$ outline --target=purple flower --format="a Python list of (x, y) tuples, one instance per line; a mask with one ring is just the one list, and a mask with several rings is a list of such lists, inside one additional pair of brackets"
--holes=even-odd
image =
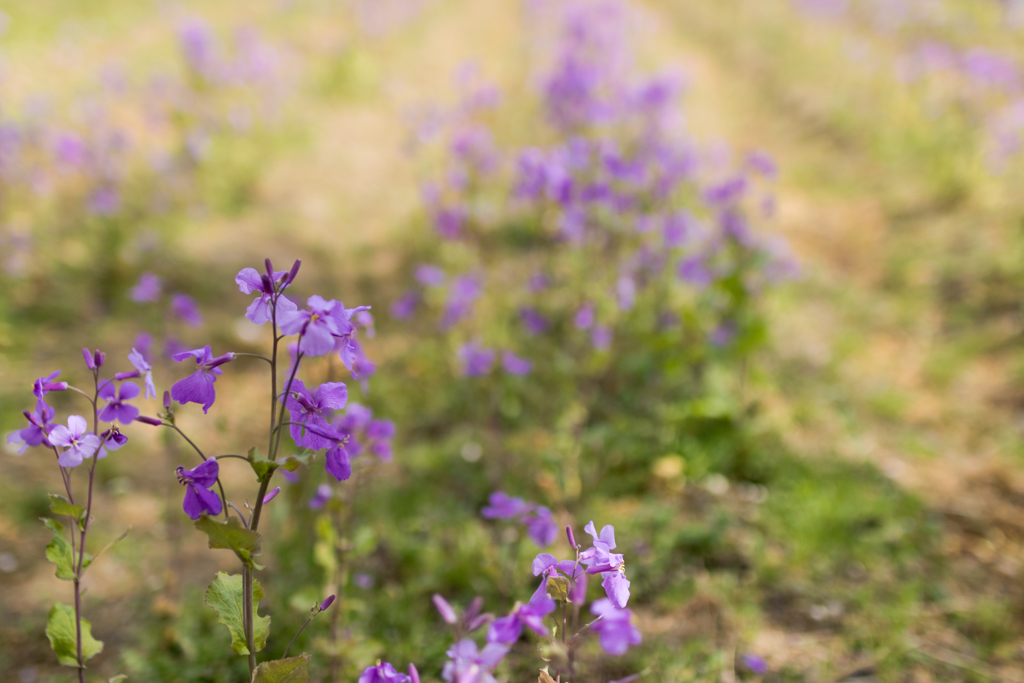
[(495, 360), (496, 353), (491, 349), (481, 347), (478, 341), (474, 340), (465, 344), (459, 349), (458, 354), (462, 369), (462, 375), (469, 377), (474, 377), (487, 375), (490, 372)]
[(540, 635), (548, 635), (548, 630), (543, 623), (543, 617), (555, 610), (555, 602), (546, 596), (539, 596), (535, 595), (531, 602), (524, 605), (517, 605), (509, 615), (495, 620), (490, 626), (487, 636), (488, 642), (511, 645), (518, 641), (524, 626)]
[(461, 275), (454, 280), (449, 290), (441, 322), (442, 329), (447, 330), (471, 312), (473, 305), (482, 292), (482, 278), (477, 275)]
[(130, 424), (139, 414), (139, 410), (126, 402), (139, 396), (140, 391), (138, 386), (132, 382), (123, 382), (118, 390), (113, 381), (109, 380), (100, 381), (98, 396), (108, 402), (98, 417), (103, 420), (109, 422), (117, 421), (125, 425)]
[(513, 498), (502, 492), (498, 491), (491, 494), (489, 498), (489, 505), (485, 507), (481, 510), (481, 515), (486, 518), (491, 519), (512, 519), (524, 514), (530, 510), (530, 506), (521, 498)]
[(61, 391), (69, 389), (67, 382), (55, 382), (54, 380), (59, 376), (61, 371), (58, 370), (45, 377), (41, 377), (36, 379), (33, 385), (33, 394), (41, 401), (49, 391)]
[(589, 329), (595, 324), (595, 308), (592, 303), (583, 304), (574, 317), (574, 324), (579, 329)]
[(623, 564), (616, 570), (603, 573), (602, 587), (605, 591), (607, 596), (615, 606), (621, 609), (626, 607), (630, 596), (630, 581), (625, 577)]
[(705, 257), (699, 255), (694, 255), (680, 261), (677, 270), (677, 276), (682, 280), (693, 284), (702, 288), (707, 286), (713, 281), (713, 275), (706, 265)]
[(102, 459), (106, 456), (108, 451), (114, 451), (118, 450), (126, 444), (128, 440), (127, 436), (121, 433), (117, 425), (112, 425), (111, 428), (101, 433), (100, 438), (101, 445), (96, 459)]
[(81, 464), (83, 460), (92, 457), (100, 446), (99, 438), (87, 430), (86, 420), (80, 416), (74, 415), (69, 417), (67, 427), (60, 425), (53, 427), (49, 434), (48, 439), (55, 447), (68, 449), (59, 454), (58, 463), (63, 467), (74, 467)]
[(610, 348), (612, 341), (612, 333), (610, 328), (606, 325), (596, 325), (592, 331), (591, 338), (591, 342), (595, 349), (599, 351), (604, 351)]
[(152, 373), (152, 368), (145, 358), (145, 356), (133, 347), (131, 352), (128, 357), (129, 360), (139, 373), (144, 374), (144, 381), (146, 389), (145, 399), (156, 398), (157, 394), (153, 380)]
[(522, 308), (519, 312), (521, 320), (528, 334), (532, 336), (543, 334), (548, 328), (548, 320), (533, 308)]
[(336, 348), (343, 363), (355, 379), (371, 377), (375, 372), (377, 367), (365, 354), (360, 343), (354, 336), (336, 337)]
[[(245, 317), (254, 323), (260, 325), (264, 324), (273, 318), (274, 298), (275, 293), (284, 285), (288, 284), (289, 271), (273, 271), (273, 283), (268, 275), (262, 275), (252, 268), (244, 268), (236, 275), (235, 282), (243, 294), (259, 293), (247, 309)], [(283, 296), (278, 296), (276, 302), (276, 309), (279, 316), (285, 313), (293, 312), (297, 310), (296, 304)]]
[(428, 264), (422, 264), (415, 270), (415, 279), (421, 284), (425, 286), (440, 286), (444, 284), (446, 280), (446, 275), (443, 269), (437, 266)]
[(223, 373), (219, 366), (234, 359), (235, 353), (228, 353), (215, 358), (212, 356), (211, 347), (207, 345), (201, 349), (196, 349), (175, 354), (173, 360), (180, 362), (189, 357), (194, 357), (198, 368), (192, 375), (177, 382), (172, 386), (171, 393), (172, 398), (182, 404), (191, 402), (203, 405), (204, 415), (215, 401), (215, 393), (214, 384), (217, 376)]
[(88, 210), (92, 213), (99, 216), (110, 216), (115, 214), (120, 209), (121, 203), (120, 195), (116, 189), (111, 187), (101, 187), (94, 191), (91, 195), (88, 202)]
[(642, 641), (640, 631), (632, 624), (632, 614), (630, 610), (616, 608), (609, 599), (601, 599), (594, 602), (591, 607), (592, 613), (600, 617), (590, 628), (599, 635), (600, 645), (606, 653), (617, 656), (624, 654), (630, 646), (639, 645)]
[(196, 303), (192, 297), (181, 293), (177, 293), (171, 296), (171, 312), (177, 317), (190, 326), (197, 327), (202, 325), (203, 320)]
[(608, 597), (617, 608), (624, 608), (628, 602), (630, 581), (626, 580), (623, 555), (610, 552), (616, 548), (613, 526), (607, 525), (602, 529), (599, 536), (596, 532), (592, 520), (584, 529), (593, 539), (593, 547), (580, 554), (580, 559), (587, 567), (587, 574), (602, 574), (602, 586), (605, 590)]
[(762, 676), (768, 673), (769, 669), (767, 662), (762, 658), (753, 654), (744, 654), (741, 658), (743, 665), (756, 675)]
[(178, 466), (175, 471), (179, 483), (186, 486), (186, 492), (183, 503), (183, 508), (186, 514), (193, 520), (199, 519), (204, 513), (215, 516), (222, 512), (222, 500), (211, 490), (219, 477), (219, 466), (217, 460), (210, 458), (192, 470), (185, 470), (182, 466)]
[(319, 611), (324, 611), (329, 608), (334, 601), (336, 596), (332, 594), (325, 599), (319, 606)]
[(553, 520), (551, 512), (547, 507), (541, 506), (536, 506), (533, 511), (523, 517), (522, 521), (526, 525), (528, 534), (533, 541), (540, 547), (545, 547), (552, 544), (557, 536), (559, 529), (557, 524)]
[(51, 445), (47, 437), (54, 427), (50, 424), (55, 416), (55, 409), (47, 404), (41, 399), (37, 399), (35, 412), (24, 411), (24, 415), (29, 420), (29, 426), (8, 435), (7, 440), (8, 444), (19, 444), (18, 454), (23, 454), (28, 447), (43, 445), (47, 446)]
[(279, 326), (284, 334), (300, 334), (299, 349), (304, 355), (319, 356), (331, 352), (335, 347), (335, 337), (349, 337), (355, 330), (350, 320), (354, 314), (369, 307), (359, 307), (347, 310), (342, 303), (334, 300), (327, 301), (318, 295), (312, 295), (307, 301), (308, 308), (295, 311), (282, 311), (278, 319)]
[(374, 420), (369, 422), (366, 428), (365, 433), (371, 453), (375, 455), (383, 462), (390, 462), (393, 456), (391, 441), (395, 434), (395, 426), (393, 422), (389, 420)]
[(511, 650), (509, 646), (497, 643), (488, 643), (481, 651), (473, 640), (466, 638), (453, 645), (446, 653), (449, 658), (442, 671), (442, 679), (449, 683), (496, 683), (496, 679), (490, 674), (493, 670), (507, 654)]
[(352, 472), (349, 453), (341, 442), (335, 444), (327, 451), (325, 467), (326, 471), (339, 481), (344, 481), (349, 479)]
[(586, 525), (585, 530), (593, 539), (593, 547), (581, 554), (580, 558), (588, 568), (588, 573), (593, 574), (616, 569), (623, 564), (623, 555), (611, 553), (616, 547), (614, 532), (614, 527), (610, 525), (603, 527), (599, 536), (596, 531), (594, 523), (591, 521)]
[(461, 236), (468, 217), (468, 213), (466, 208), (461, 206), (436, 206), (433, 211), (433, 219), (437, 230), (441, 237), (454, 240)]
[(153, 302), (159, 299), (161, 292), (161, 283), (160, 278), (153, 274), (148, 272), (140, 275), (138, 282), (130, 291), (129, 296), (132, 300), (138, 303)]
[(506, 372), (511, 375), (522, 376), (528, 375), (532, 369), (532, 363), (529, 361), (518, 356), (510, 351), (505, 351), (502, 356), (502, 364)]
[(409, 683), (410, 679), (408, 675), (398, 673), (390, 663), (384, 662), (367, 668), (358, 679), (358, 683)]
[(575, 561), (567, 560), (559, 561), (554, 556), (547, 553), (541, 553), (533, 560), (532, 567), (534, 576), (542, 576), (542, 581), (532, 597), (531, 601), (547, 595), (547, 584), (550, 577), (557, 576), (558, 572), (562, 572), (568, 579), (578, 581), (582, 578), (585, 582), (586, 573), (578, 567)]
[(316, 494), (309, 502), (308, 506), (312, 509), (320, 509), (329, 501), (333, 498), (333, 491), (329, 484), (324, 483), (318, 486)]
[(735, 204), (740, 200), (747, 189), (747, 179), (741, 176), (733, 178), (708, 188), (704, 194), (704, 201), (713, 206), (720, 207)]
[(332, 409), (344, 409), (348, 396), (347, 387), (342, 383), (326, 383), (319, 386), (314, 394), (310, 393), (301, 380), (294, 380), (291, 385), (289, 394), (283, 399), (291, 415), (291, 422), (300, 424), (292, 424), (289, 429), (291, 435), (297, 446), (317, 450), (328, 449), (335, 445), (335, 442), (313, 431), (305, 427), (316, 427), (321, 431), (329, 433), (333, 431), (323, 412)]
[(747, 155), (746, 162), (753, 170), (768, 179), (775, 179), (778, 175), (778, 167), (773, 158), (766, 152), (759, 150), (754, 150)]
[(421, 300), (419, 293), (410, 290), (394, 301), (390, 309), (390, 313), (393, 318), (400, 320), (408, 319), (413, 316)]

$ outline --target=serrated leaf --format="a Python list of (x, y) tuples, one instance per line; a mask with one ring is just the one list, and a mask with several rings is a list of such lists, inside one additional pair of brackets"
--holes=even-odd
[[(78, 668), (77, 651), (77, 638), (74, 609), (61, 603), (56, 603), (50, 611), (45, 632), (56, 655), (61, 665)], [(81, 623), (83, 663), (103, 650), (103, 643), (93, 638), (91, 634), (91, 623), (82, 618)]]
[(310, 655), (303, 653), (301, 656), (291, 658), (271, 661), (262, 663), (253, 671), (252, 683), (308, 683), (308, 666), (311, 659)]
[(55, 520), (44, 517), (44, 525), (53, 532), (53, 537), (46, 547), (45, 552), (46, 558), (56, 566), (56, 577), (63, 580), (75, 580), (75, 558), (70, 544), (65, 538), (63, 532), (65, 527)]
[(247, 566), (252, 566), (252, 557), (262, 554), (262, 536), (256, 532), (250, 530), (241, 525), (239, 521), (233, 517), (226, 522), (219, 522), (205, 515), (193, 524), (196, 529), (208, 535), (209, 539), (208, 548), (213, 549), (231, 549)]
[[(229, 575), (223, 572), (219, 572), (206, 591), (205, 602), (218, 613), (218, 620), (229, 629), (232, 639), (231, 648), (240, 655), (249, 654), (245, 636), (243, 613), (243, 577), (239, 575)], [(269, 635), (271, 617), (259, 617), (257, 611), (259, 603), (264, 597), (263, 589), (257, 580), (253, 578), (253, 626), (254, 644), (256, 651), (263, 650)]]
[(77, 520), (81, 524), (84, 519), (86, 510), (83, 506), (71, 503), (68, 499), (56, 494), (47, 494), (50, 501), (50, 511), (56, 515), (67, 515)]

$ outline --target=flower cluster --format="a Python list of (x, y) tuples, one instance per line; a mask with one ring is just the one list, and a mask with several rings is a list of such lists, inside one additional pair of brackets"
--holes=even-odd
[[(539, 25), (554, 25), (560, 28), (539, 77), (543, 110), (553, 133), (517, 150), (501, 150), (484, 115), (498, 106), (494, 90), (471, 78), (465, 101), (421, 138), (441, 137), (447, 153), (445, 171), (425, 188), (426, 209), (440, 242), (456, 242), (460, 248), (438, 252), (459, 254), (454, 266), (419, 265), (414, 273), (417, 286), (394, 303), (391, 313), (402, 318), (412, 316), (422, 301), (437, 307), (440, 329), (460, 338), (456, 364), (463, 377), (488, 376), (499, 360), (508, 375), (528, 375), (553, 362), (531, 338), (550, 335), (555, 346), (575, 354), (609, 352), (640, 334), (689, 327), (685, 339), (726, 351), (757, 335), (760, 323), (752, 308), (757, 294), (770, 284), (793, 275), (794, 265), (781, 242), (760, 236), (755, 225), (773, 212), (772, 184), (778, 172), (768, 154), (756, 151), (736, 161), (697, 143), (681, 129), (678, 114), (683, 85), (676, 75), (643, 75), (633, 63), (628, 6), (613, 0), (594, 2), (540, 3), (527, 13)], [(525, 244), (495, 259), (496, 233)], [(516, 313), (514, 321), (500, 318), (491, 326), (481, 324), (479, 310)], [(560, 16), (545, 14), (557, 6)]]
[[(541, 583), (527, 603), (516, 603), (508, 615), (498, 618), (489, 613), (481, 613), (482, 599), (475, 599), (461, 617), (441, 595), (434, 595), (433, 600), (443, 620), (452, 627), (456, 641), (447, 652), (448, 660), (442, 672), (442, 679), (449, 683), (496, 683), (495, 669), (525, 633), (557, 643), (555, 634), (559, 634), (563, 657), (556, 665), (572, 676), (574, 659), (567, 655), (576, 648), (587, 631), (597, 634), (600, 645), (606, 653), (617, 656), (641, 642), (641, 636), (633, 622), (633, 615), (625, 606), (628, 597), (628, 581), (623, 588), (607, 577), (604, 584), (608, 597), (594, 601), (590, 610), (597, 618), (568, 636), (566, 610), (562, 611), (561, 623), (553, 631), (544, 621), (555, 612), (558, 602), (573, 606), (574, 622), (578, 617), (580, 607), (586, 603), (587, 576), (591, 574), (622, 575), (623, 557), (609, 552), (615, 548), (614, 529), (607, 525), (598, 536), (591, 521), (586, 528), (593, 538), (593, 546), (583, 552), (576, 544), (571, 527), (566, 527), (566, 534), (576, 559), (559, 561), (552, 555), (542, 553), (533, 561), (533, 574), (541, 577)], [(510, 512), (520, 508), (523, 502), (497, 494), (494, 506), (501, 512)], [(486, 643), (482, 648), (469, 636), (486, 626)]]
[[(188, 70), (187, 78), (172, 72), (154, 73), (143, 81), (132, 77), (129, 65), (109, 65), (96, 77), (97, 82), (84, 96), (61, 107), (48, 105), (49, 98), (32, 93), (21, 102), (6, 97), (0, 124), (0, 216), (29, 216), (31, 230), (11, 227), (11, 221), (0, 221), (0, 249), (5, 255), (0, 270), (16, 278), (46, 263), (40, 259), (49, 238), (59, 238), (47, 229), (93, 230), (99, 221), (136, 220), (139, 212), (165, 213), (171, 207), (194, 204), (192, 188), (199, 177), (197, 173), (215, 139), (244, 134), (262, 121), (271, 119), (291, 88), (287, 54), (251, 29), (239, 30), (231, 40), (221, 40), (207, 23), (195, 17), (182, 22), (177, 37), (183, 60)], [(138, 300), (153, 298), (160, 284), (151, 280), (141, 282), (131, 295)], [(62, 221), (49, 221), (46, 209), (57, 199), (62, 207)], [(176, 313), (195, 321), (188, 300), (175, 301)], [(155, 182), (138, 183), (148, 173)]]
[(545, 547), (551, 545), (556, 539), (558, 532), (558, 527), (554, 520), (550, 509), (541, 505), (527, 502), (520, 498), (513, 498), (501, 491), (490, 494), (489, 504), (481, 510), (481, 515), (488, 519), (512, 520), (524, 525), (529, 536), (538, 547)]

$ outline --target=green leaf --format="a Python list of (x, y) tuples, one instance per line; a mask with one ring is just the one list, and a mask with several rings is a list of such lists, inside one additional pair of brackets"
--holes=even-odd
[(253, 566), (252, 557), (262, 554), (262, 536), (256, 532), (250, 530), (241, 525), (239, 521), (233, 517), (226, 522), (221, 523), (204, 514), (194, 525), (196, 529), (208, 535), (210, 549), (231, 549), (247, 566)]
[[(57, 602), (50, 611), (45, 632), (56, 655), (61, 665), (77, 668), (77, 639), (74, 608)], [(103, 643), (94, 639), (91, 634), (91, 625), (86, 619), (81, 620), (82, 649), (83, 663), (103, 650)]]
[(297, 657), (265, 662), (260, 664), (253, 673), (252, 683), (308, 683), (308, 666), (311, 659), (310, 655), (304, 653)]
[(56, 515), (67, 515), (77, 520), (80, 525), (83, 523), (86, 511), (83, 506), (70, 503), (70, 501), (62, 496), (55, 494), (47, 494), (50, 501), (50, 511)]
[(291, 455), (281, 460), (279, 466), (289, 471), (296, 471), (301, 465), (306, 464), (315, 457), (316, 453), (309, 451), (304, 451), (300, 453)]
[(53, 532), (53, 539), (46, 545), (45, 556), (57, 567), (56, 577), (63, 580), (74, 580), (75, 576), (74, 566), (75, 558), (71, 546), (63, 535), (64, 526), (55, 520), (44, 518), (42, 523)]
[(129, 676), (122, 674), (120, 674), (108, 679), (108, 683), (121, 683), (126, 680)]
[[(205, 593), (205, 602), (218, 613), (218, 620), (228, 628), (232, 638), (231, 648), (240, 655), (250, 654), (246, 642), (243, 615), (243, 577), (239, 575), (229, 575), (223, 572), (219, 572)], [(264, 598), (264, 592), (258, 581), (253, 579), (253, 609), (254, 621), (253, 625), (254, 645), (257, 652), (263, 649), (269, 634), (271, 617), (259, 617), (257, 611), (259, 603)]]
[(277, 468), (278, 464), (262, 456), (254, 446), (248, 452), (248, 458), (253, 469), (256, 474), (259, 481), (262, 482), (267, 474), (269, 472)]

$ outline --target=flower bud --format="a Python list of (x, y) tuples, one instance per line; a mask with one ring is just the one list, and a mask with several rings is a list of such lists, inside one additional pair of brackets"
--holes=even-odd
[(105, 361), (106, 354), (98, 349), (94, 351), (94, 363), (96, 368), (102, 367)]
[(570, 525), (566, 525), (566, 533), (568, 541), (571, 547), (575, 549), (577, 546), (573, 531)]
[(301, 265), (301, 260), (297, 259), (294, 263), (287, 277), (286, 284), (289, 284), (294, 281), (295, 277), (296, 277)]
[(277, 486), (267, 494), (263, 497), (263, 504), (265, 505), (275, 498), (279, 493), (281, 489), (280, 486)]
[(128, 372), (114, 373), (115, 380), (122, 381), (128, 379), (139, 377), (141, 376), (141, 372), (137, 370), (133, 370), (135, 371)]
[(170, 392), (165, 390), (163, 397), (163, 405), (166, 410), (170, 410), (172, 405), (171, 397)]
[(319, 611), (324, 611), (329, 608), (335, 599), (335, 595), (333, 594), (325, 599), (319, 606)]
[(215, 358), (204, 364), (206, 368), (211, 369), (232, 361), (236, 358), (236, 354), (233, 352), (229, 352), (221, 356)]
[(409, 666), (409, 673), (410, 683), (420, 683), (420, 678), (417, 669), (414, 664), (410, 663)]
[(162, 426), (163, 422), (156, 418), (145, 416), (141, 416), (136, 417), (136, 421), (146, 424), (154, 426)]
[(274, 273), (273, 268), (271, 261), (269, 257), (265, 258), (265, 262), (266, 274), (272, 281)]
[(432, 600), (445, 622), (453, 625), (459, 620), (454, 610), (441, 594), (434, 594)]
[(493, 614), (489, 613), (484, 613), (478, 615), (469, 622), (466, 629), (467, 633), (471, 633), (490, 623), (495, 618)]
[(85, 362), (88, 369), (93, 370), (96, 368), (95, 362), (92, 354), (87, 348), (83, 348), (82, 351)]
[(467, 607), (463, 615), (464, 620), (471, 620), (479, 614), (484, 602), (482, 596), (476, 596)]

